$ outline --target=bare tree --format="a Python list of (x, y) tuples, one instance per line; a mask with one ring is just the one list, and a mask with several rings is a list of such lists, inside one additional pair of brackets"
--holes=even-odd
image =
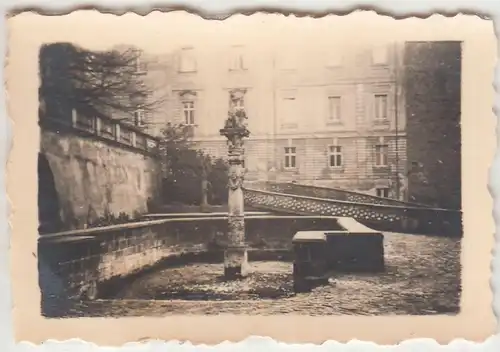
[(147, 70), (145, 63), (141, 62), (142, 52), (134, 48), (118, 49), (103, 51), (93, 51), (82, 48), (69, 43), (53, 43), (42, 47), (40, 53), (40, 71), (41, 75), (40, 98), (47, 111), (52, 108), (52, 112), (67, 114), (67, 109), (76, 109), (80, 114), (108, 116), (127, 119), (134, 118), (136, 111), (148, 112), (159, 108), (164, 99), (160, 97), (152, 99), (154, 91), (145, 81)]

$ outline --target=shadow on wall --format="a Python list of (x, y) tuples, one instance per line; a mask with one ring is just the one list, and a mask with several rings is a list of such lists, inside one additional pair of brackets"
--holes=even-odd
[(39, 226), (38, 228), (39, 234), (52, 233), (60, 231), (62, 228), (62, 223), (60, 211), (61, 211), (59, 197), (55, 185), (54, 177), (47, 158), (42, 153), (38, 153), (38, 206)]
[[(87, 214), (79, 220), (76, 218), (71, 205), (71, 199), (62, 193), (58, 192), (56, 187), (57, 181), (56, 177), (45, 154), (41, 152), (38, 155), (38, 216), (39, 222), (38, 229), (38, 233), (42, 235), (80, 228), (89, 228), (127, 223), (135, 221), (141, 217), (142, 213), (136, 210), (130, 214), (124, 211), (117, 212), (113, 213), (109, 208), (111, 201), (111, 194), (109, 184), (104, 191), (106, 195), (106, 205), (103, 212), (98, 213), (91, 201), (90, 204), (85, 204), (79, 207), (87, 209)], [(150, 198), (147, 205), (151, 208), (155, 209), (153, 200)], [(90, 179), (89, 175), (86, 179)]]

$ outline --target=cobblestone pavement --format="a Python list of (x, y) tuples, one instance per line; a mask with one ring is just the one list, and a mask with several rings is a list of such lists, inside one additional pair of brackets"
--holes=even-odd
[[(386, 272), (372, 275), (339, 275), (333, 284), (315, 288), (313, 292), (275, 299), (219, 300), (147, 300), (147, 295), (163, 286), (180, 274), (178, 269), (167, 269), (139, 279), (126, 288), (121, 294), (122, 300), (105, 300), (83, 303), (77, 307), (73, 307), (71, 315), (86, 316), (158, 316), (170, 314), (218, 314), (222, 313), (259, 315), (280, 314), (331, 315), (340, 314), (367, 315), (407, 314), (453, 314), (459, 312), (460, 290), (460, 240), (455, 239), (391, 233), (386, 233), (385, 238)], [(291, 274), (291, 263), (274, 263), (274, 273), (286, 276)], [(259, 269), (272, 264), (252, 263)], [(194, 267), (185, 269), (184, 274), (191, 269), (195, 275), (199, 271)]]

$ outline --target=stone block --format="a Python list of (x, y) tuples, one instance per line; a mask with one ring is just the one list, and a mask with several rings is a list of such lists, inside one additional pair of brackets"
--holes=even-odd
[(292, 240), (294, 255), (293, 273), (294, 283), (294, 290), (297, 292), (307, 292), (315, 285), (321, 282), (321, 280), (326, 278), (327, 271), (326, 260), (326, 237), (324, 231), (298, 231)]
[(351, 272), (376, 272), (384, 270), (384, 254), (383, 235), (377, 232), (369, 234), (361, 233), (337, 232), (327, 233), (327, 239), (328, 267), (336, 271)]
[(339, 271), (350, 271), (373, 272), (384, 270), (385, 266), (384, 253), (384, 238), (383, 234), (368, 227), (351, 218), (338, 218), (338, 223), (345, 230), (339, 231), (326, 232), (327, 240), (328, 262), (329, 268)]
[(250, 270), (248, 263), (248, 255), (247, 251), (245, 247), (236, 247), (232, 248), (227, 248), (224, 253), (224, 277), (229, 280), (241, 278), (248, 276)]

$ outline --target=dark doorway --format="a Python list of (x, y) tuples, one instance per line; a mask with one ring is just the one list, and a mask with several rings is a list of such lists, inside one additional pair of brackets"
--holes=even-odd
[(60, 231), (61, 227), (60, 207), (58, 194), (57, 193), (53, 174), (47, 159), (42, 153), (38, 153), (38, 207), (39, 225), (38, 230), (40, 235), (48, 233), (52, 233)]

